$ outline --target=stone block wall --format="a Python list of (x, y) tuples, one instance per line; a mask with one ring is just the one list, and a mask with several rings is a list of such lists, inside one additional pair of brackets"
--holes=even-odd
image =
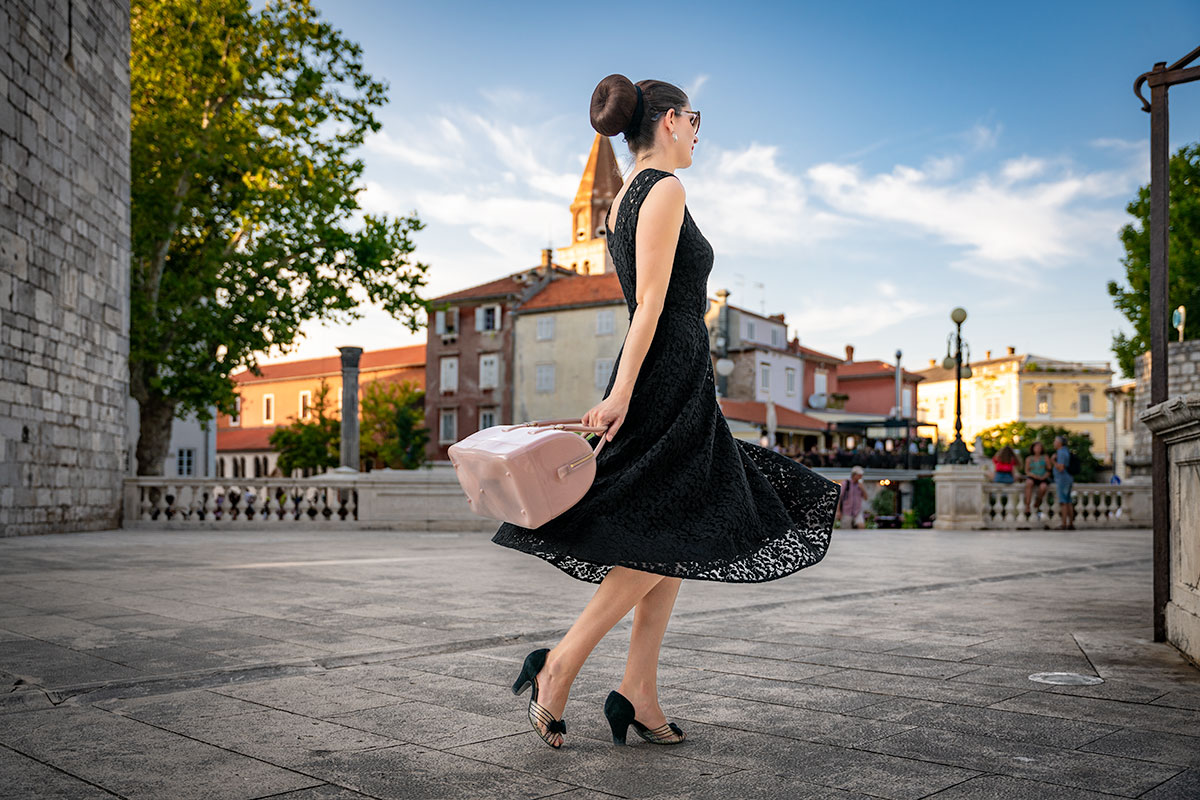
[[(1148, 352), (1138, 358), (1135, 364), (1135, 398), (1134, 447), (1127, 462), (1130, 474), (1146, 476), (1150, 475), (1151, 443), (1152, 437), (1149, 428), (1140, 420), (1140, 416), (1150, 405), (1151, 358)], [(1168, 343), (1168, 396), (1172, 397), (1200, 392), (1200, 340), (1186, 340), (1182, 342), (1173, 341)]]
[(0, 7), (0, 534), (9, 535), (118, 528), (122, 482), (126, 472), (129, 324), (129, 246), (130, 16), (128, 0), (6, 0)]

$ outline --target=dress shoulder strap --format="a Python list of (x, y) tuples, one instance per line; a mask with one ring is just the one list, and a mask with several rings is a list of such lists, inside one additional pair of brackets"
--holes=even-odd
[(636, 218), (642, 202), (652, 187), (661, 179), (665, 177), (674, 177), (674, 173), (654, 168), (646, 168), (633, 177), (630, 187), (622, 198), (620, 204), (614, 209), (610, 208), (609, 213), (614, 219), (606, 223), (615, 234), (622, 210), (628, 216)]

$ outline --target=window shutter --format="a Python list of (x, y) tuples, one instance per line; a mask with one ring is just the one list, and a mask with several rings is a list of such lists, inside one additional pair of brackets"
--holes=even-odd
[(446, 323), (446, 315), (444, 310), (437, 310), (435, 313), (435, 332), (438, 334), (444, 334), (446, 331), (445, 321)]
[(495, 330), (499, 331), (501, 329), (502, 315), (502, 305), (498, 303), (495, 307), (495, 314), (494, 318), (495, 322)]
[(482, 306), (477, 306), (475, 309), (475, 329), (482, 332), (484, 323), (484, 310)]

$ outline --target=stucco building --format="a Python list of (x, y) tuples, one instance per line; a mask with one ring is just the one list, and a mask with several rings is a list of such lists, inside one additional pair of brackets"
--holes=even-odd
[(552, 281), (513, 311), (514, 343), (514, 367), (512, 377), (514, 404), (513, 422), (580, 416), (601, 400), (631, 320), (623, 293), (615, 272), (593, 275), (577, 275)]
[[(296, 420), (307, 420), (312, 417), (313, 403), (323, 383), (329, 387), (327, 399), (330, 414), (339, 419), (342, 406), (342, 368), (340, 355), (326, 357), (262, 364), (259, 376), (247, 369), (231, 376), (237, 387), (237, 413), (233, 416), (222, 414), (217, 415), (216, 455), (216, 477), (266, 477), (275, 472), (279, 456), (268, 442), (270, 434)], [(425, 385), (425, 345), (414, 345), (362, 352), (359, 370), (359, 410), (366, 385), (376, 381), (410, 382), (423, 389)]]
[[(989, 350), (984, 359), (970, 363), (972, 376), (962, 381), (962, 437), (970, 444), (980, 432), (997, 425), (1020, 422), (1036, 426), (1053, 425), (1091, 435), (1094, 455), (1104, 462), (1109, 452), (1107, 391), (1113, 371), (1107, 362), (1066, 361), (1032, 354), (1017, 354), (1011, 346), (1004, 355), (992, 358)], [(930, 367), (917, 373), (924, 377), (918, 405), (922, 419), (938, 425), (940, 439), (948, 442), (954, 435), (955, 401), (955, 377), (953, 369), (944, 369), (931, 359)]]
[[(611, 255), (608, 251), (605, 218), (623, 183), (609, 138), (596, 133), (574, 200), (570, 207), (572, 223), (570, 245), (556, 249), (555, 262), (582, 275), (610, 273), (614, 270)], [(615, 224), (615, 213), (609, 222)]]

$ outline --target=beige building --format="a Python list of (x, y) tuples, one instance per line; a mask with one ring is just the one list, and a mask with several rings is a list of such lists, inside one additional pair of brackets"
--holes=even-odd
[(630, 324), (628, 308), (615, 271), (603, 274), (563, 277), (551, 282), (512, 312), (514, 333), (513, 404), (513, 423), (540, 419), (580, 417), (601, 400)]
[[(1053, 425), (1091, 435), (1094, 455), (1103, 462), (1111, 457), (1108, 431), (1109, 399), (1107, 393), (1113, 372), (1107, 362), (1066, 361), (1029, 354), (1018, 354), (1010, 347), (1005, 355), (993, 358), (989, 350), (984, 359), (970, 363), (972, 376), (962, 381), (962, 437), (970, 445), (979, 433), (997, 425), (1020, 422), (1036, 426)], [(940, 439), (945, 443), (953, 439), (955, 415), (955, 378), (953, 369), (946, 370), (930, 359), (930, 367), (916, 374), (923, 376), (918, 403), (920, 419), (938, 425)]]

